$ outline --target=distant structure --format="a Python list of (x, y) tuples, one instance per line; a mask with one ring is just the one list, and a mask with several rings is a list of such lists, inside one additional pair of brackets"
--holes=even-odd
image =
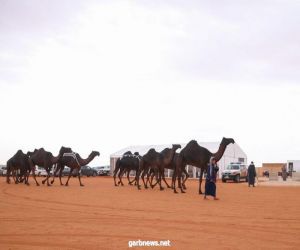
[(300, 160), (288, 160), (287, 163), (287, 172), (288, 170), (289, 174), (292, 174), (296, 172), (296, 173), (300, 173)]
[(276, 173), (277, 175), (281, 173), (282, 171), (282, 167), (285, 166), (289, 174), (289, 176), (291, 176), (296, 173), (299, 173), (300, 175), (300, 160), (289, 160), (285, 163), (263, 163), (261, 168), (259, 168), (259, 176), (263, 176), (262, 175), (264, 171), (268, 171), (270, 173), (274, 174)]
[(275, 174), (276, 172), (277, 176), (279, 172), (280, 174), (282, 170), (282, 167), (286, 164), (284, 163), (262, 163), (262, 165), (261, 170), (260, 170), (258, 175), (261, 176), (263, 175), (263, 172), (267, 171), (271, 174)]
[[(221, 173), (225, 168), (228, 165), (232, 162), (239, 162), (247, 164), (247, 156), (245, 153), (237, 143), (228, 145), (221, 160), (218, 163), (220, 169), (219, 176), (221, 176)], [(140, 155), (144, 155), (150, 148), (154, 148), (157, 152), (161, 152), (163, 149), (172, 147), (172, 144), (165, 144), (163, 145), (148, 145), (130, 146), (120, 150), (110, 155), (110, 161), (111, 173), (114, 171), (116, 162), (118, 158), (122, 156), (124, 152), (130, 151), (133, 153), (138, 151)], [(198, 142), (200, 146), (207, 148), (210, 152), (215, 152), (219, 149), (220, 142)], [(200, 174), (200, 170), (198, 168), (191, 166), (187, 166), (187, 170), (189, 174), (190, 178), (198, 178)], [(165, 176), (172, 177), (173, 171), (165, 169)], [(179, 143), (181, 145), (181, 149), (179, 149), (175, 152), (180, 152), (180, 150), (186, 146), (186, 143)]]

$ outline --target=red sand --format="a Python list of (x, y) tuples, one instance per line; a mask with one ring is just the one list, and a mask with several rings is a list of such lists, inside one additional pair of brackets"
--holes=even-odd
[[(113, 178), (97, 177), (95, 178), (83, 178), (84, 187), (80, 187), (77, 179), (72, 178), (69, 187), (60, 186), (57, 179), (53, 187), (42, 186), (36, 187), (30, 177), (31, 186), (9, 184), (5, 184), (5, 178), (0, 178), (0, 249), (127, 249), (129, 240), (171, 240), (171, 247), (165, 247), (161, 249), (300, 249), (300, 187), (271, 187), (261, 186), (249, 189), (245, 183), (218, 183), (217, 190), (220, 201), (206, 200), (197, 194), (198, 182), (189, 180), (187, 184), (188, 189), (186, 194), (173, 194), (170, 189), (164, 191), (154, 190), (138, 190), (133, 186), (113, 187)], [(144, 249), (140, 247), (130, 249)]]

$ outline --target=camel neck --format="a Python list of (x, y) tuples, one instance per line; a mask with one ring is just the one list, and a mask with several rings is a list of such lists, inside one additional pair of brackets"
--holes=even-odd
[(215, 153), (213, 155), (217, 162), (221, 159), (226, 149), (226, 145), (222, 144), (220, 144), (218, 151)]
[(84, 159), (80, 158), (80, 155), (78, 158), (80, 159), (78, 159), (80, 163), (81, 166), (87, 165), (89, 163), (93, 160), (95, 156), (93, 155), (89, 155), (88, 158)]

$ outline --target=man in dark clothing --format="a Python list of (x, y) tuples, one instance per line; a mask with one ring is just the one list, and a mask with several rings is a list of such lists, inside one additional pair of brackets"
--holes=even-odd
[(287, 177), (287, 171), (285, 163), (282, 167), (282, 177), (283, 181), (286, 181)]
[(210, 163), (207, 169), (207, 173), (205, 187), (205, 192), (204, 199), (207, 199), (206, 196), (209, 195), (214, 197), (214, 200), (218, 200), (218, 198), (216, 196), (216, 179), (217, 173), (219, 169), (217, 165), (216, 166), (216, 162), (215, 158), (212, 157), (210, 160)]
[(254, 185), (252, 186), (255, 187), (255, 183), (256, 171), (255, 166), (253, 162), (252, 161), (248, 168), (248, 185), (250, 188), (250, 185)]

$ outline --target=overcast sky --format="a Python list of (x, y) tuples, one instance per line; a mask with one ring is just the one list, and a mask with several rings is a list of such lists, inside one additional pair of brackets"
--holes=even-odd
[(0, 142), (0, 163), (5, 163), (19, 148), (26, 152), (42, 146), (56, 155), (61, 145), (71, 147), (85, 157), (93, 150), (98, 150), (101, 154), (91, 165), (109, 164), (109, 154), (129, 145), (183, 143), (193, 139), (200, 141), (220, 141), (223, 136), (234, 138), (248, 156), (248, 160), (253, 160), (259, 165), (263, 162), (285, 162), (290, 159), (300, 159), (300, 1), (295, 0), (269, 1), (256, 0), (250, 1), (128, 1), (21, 0), (0, 0), (0, 105), (1, 109)]

